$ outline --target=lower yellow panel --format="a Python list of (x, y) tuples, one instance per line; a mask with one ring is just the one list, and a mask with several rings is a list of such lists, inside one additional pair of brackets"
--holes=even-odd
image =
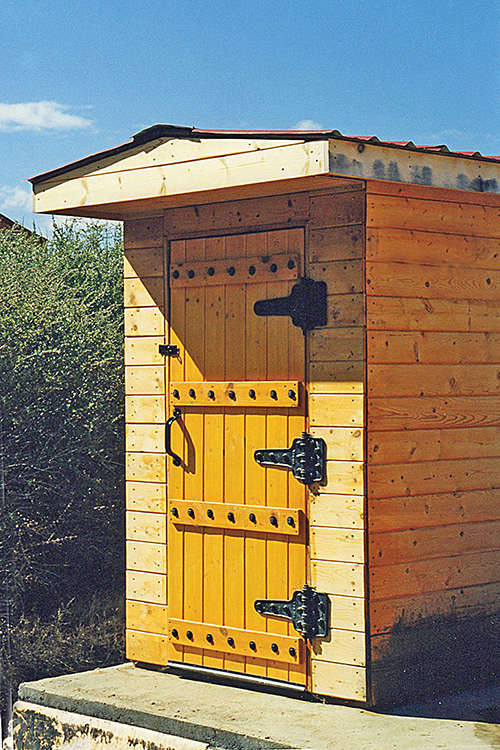
[(126, 658), (135, 661), (158, 665), (166, 665), (168, 658), (168, 641), (166, 637), (159, 635), (136, 631), (126, 630)]

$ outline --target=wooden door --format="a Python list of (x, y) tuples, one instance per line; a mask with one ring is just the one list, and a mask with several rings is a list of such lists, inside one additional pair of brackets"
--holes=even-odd
[(305, 645), (289, 621), (258, 614), (253, 605), (256, 599), (288, 599), (306, 583), (306, 489), (287, 470), (258, 466), (253, 451), (264, 448), (287, 448), (305, 429), (305, 336), (287, 317), (258, 317), (253, 310), (255, 301), (287, 296), (304, 269), (304, 228), (170, 241), (168, 253), (169, 343), (178, 347), (179, 355), (168, 357), (168, 417), (179, 407), (181, 415), (171, 426), (172, 450), (180, 457), (180, 466), (168, 457), (168, 572), (169, 660), (305, 684), (307, 653)]

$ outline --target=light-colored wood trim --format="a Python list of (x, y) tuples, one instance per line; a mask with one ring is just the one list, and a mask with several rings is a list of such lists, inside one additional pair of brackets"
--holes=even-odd
[(312, 690), (315, 694), (333, 696), (346, 700), (360, 701), (365, 701), (367, 696), (366, 683), (366, 668), (343, 664), (333, 664), (329, 662), (321, 661), (314, 659), (312, 662)]
[(189, 169), (183, 162), (123, 171), (119, 173), (88, 174), (84, 177), (71, 177), (70, 173), (65, 174), (63, 183), (40, 183), (34, 186), (35, 200), (35, 211), (39, 213), (62, 210), (69, 214), (72, 208), (93, 207), (105, 204), (148, 199), (238, 186), (284, 179), (291, 179), (328, 173), (328, 141), (316, 141), (306, 143), (294, 142), (278, 147), (189, 161)]

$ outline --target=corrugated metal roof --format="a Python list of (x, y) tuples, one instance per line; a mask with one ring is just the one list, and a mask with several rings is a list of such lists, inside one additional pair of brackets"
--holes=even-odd
[(200, 139), (205, 138), (254, 138), (284, 140), (314, 140), (335, 139), (361, 143), (366, 142), (378, 146), (417, 151), (423, 153), (438, 154), (477, 160), (500, 162), (500, 156), (483, 155), (478, 151), (451, 151), (445, 144), (433, 145), (417, 145), (410, 141), (384, 141), (375, 136), (351, 136), (343, 135), (339, 130), (215, 130), (165, 124), (157, 124), (143, 130), (132, 136), (131, 140), (112, 148), (91, 155), (53, 170), (32, 177), (29, 181), (35, 184), (59, 176), (69, 171), (83, 167), (101, 159), (122, 153), (157, 139), (180, 138)]

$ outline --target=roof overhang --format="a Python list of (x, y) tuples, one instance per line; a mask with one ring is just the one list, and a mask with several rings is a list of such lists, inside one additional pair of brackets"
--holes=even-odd
[(413, 143), (396, 144), (370, 139), (345, 137), (336, 131), (274, 132), (206, 131), (170, 126), (155, 126), (137, 134), (130, 142), (32, 178), (35, 212), (117, 219), (132, 215), (150, 214), (172, 205), (183, 205), (270, 193), (323, 187), (340, 182), (372, 179), (488, 193), (500, 193), (500, 162), (494, 157), (449, 152), (445, 147), (416, 147)]

